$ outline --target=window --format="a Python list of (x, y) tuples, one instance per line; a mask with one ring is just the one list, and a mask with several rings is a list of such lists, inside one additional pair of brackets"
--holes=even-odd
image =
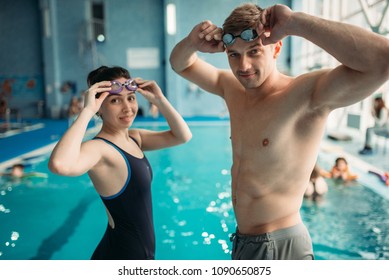
[(103, 42), (106, 40), (104, 10), (104, 5), (103, 3), (99, 3), (93, 2), (92, 5), (92, 27), (94, 39), (98, 42)]

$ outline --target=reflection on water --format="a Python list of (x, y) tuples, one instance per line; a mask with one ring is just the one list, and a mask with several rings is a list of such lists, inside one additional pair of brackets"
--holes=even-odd
[(304, 201), (301, 211), (304, 220), (310, 232), (314, 245), (315, 256), (320, 259), (389, 259), (389, 201), (379, 196), (369, 189), (356, 182), (344, 185), (338, 182), (328, 180), (329, 186), (329, 191), (325, 197), (318, 203), (311, 201)]
[(157, 155), (151, 152), (148, 156), (151, 163), (159, 161), (154, 167), (153, 200), (155, 216), (155, 226), (157, 241), (156, 259), (230, 259), (230, 243), (229, 238), (230, 230), (235, 229), (235, 223), (230, 194), (230, 177), (225, 164), (218, 166), (210, 166), (204, 162), (204, 165), (186, 161), (187, 156), (178, 156), (170, 151), (165, 151)]
[[(7, 257), (8, 254), (12, 254), (12, 250), (19, 244), (19, 241), (23, 236), (18, 225), (23, 221), (23, 217), (28, 217), (28, 202), (24, 203), (26, 207), (19, 207), (18, 204), (23, 204), (23, 195), (27, 189), (38, 188), (47, 185), (47, 178), (45, 177), (36, 178), (32, 177), (15, 178), (8, 176), (0, 177), (0, 223), (2, 226), (0, 234), (0, 257)], [(13, 215), (21, 210), (26, 211), (22, 217)]]
[[(15, 228), (9, 229), (4, 229), (3, 227), (4, 234), (4, 238), (0, 239), (0, 257), (3, 256), (3, 252), (6, 250), (9, 250), (15, 247), (19, 238), (19, 233)], [(5, 196), (14, 190), (12, 189), (18, 185), (13, 184), (12, 181), (5, 180), (0, 178), (0, 211), (0, 215), (6, 215), (11, 213), (11, 209), (7, 208), (10, 206), (4, 202), (6, 204), (2, 204), (3, 198), (2, 200), (1, 198)], [(2, 220), (1, 218), (0, 221)]]

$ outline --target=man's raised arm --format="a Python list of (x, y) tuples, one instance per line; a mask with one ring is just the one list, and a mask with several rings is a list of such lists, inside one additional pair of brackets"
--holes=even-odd
[(354, 25), (324, 19), (304, 13), (291, 11), (288, 7), (280, 5), (276, 5), (264, 10), (262, 15), (259, 29), (270, 31), (270, 36), (266, 38), (262, 34), (264, 44), (276, 42), (289, 35), (302, 37), (317, 45), (337, 59), (342, 65), (330, 71), (326, 72), (318, 81), (318, 90), (315, 94), (317, 99), (333, 108), (350, 105), (368, 96), (389, 79), (389, 40), (383, 36), (374, 33)]
[(222, 91), (218, 85), (220, 70), (199, 58), (197, 52), (209, 53), (224, 52), (224, 47), (221, 38), (222, 30), (209, 21), (204, 21), (194, 27), (187, 37), (186, 37), (173, 48), (170, 58), (170, 62), (173, 70), (180, 75), (198, 85), (205, 90), (222, 96)]

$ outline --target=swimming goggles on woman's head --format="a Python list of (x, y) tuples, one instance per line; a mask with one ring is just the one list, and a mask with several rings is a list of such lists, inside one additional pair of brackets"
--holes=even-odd
[(117, 94), (121, 92), (122, 91), (124, 87), (128, 90), (131, 91), (135, 91), (138, 89), (138, 85), (136, 84), (134, 80), (130, 79), (126, 81), (123, 84), (117, 81), (112, 81), (111, 83), (111, 87), (112, 89), (108, 92), (112, 94)]
[(235, 35), (231, 33), (225, 33), (222, 38), (223, 42), (224, 42), (225, 46), (229, 46), (233, 44), (238, 37), (247, 42), (253, 41), (254, 40), (258, 38), (258, 34), (256, 30), (251, 28), (250, 28), (242, 31), (239, 35)]

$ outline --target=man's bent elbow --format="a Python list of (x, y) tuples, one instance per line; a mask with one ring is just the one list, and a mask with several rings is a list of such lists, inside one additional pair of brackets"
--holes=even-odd
[(180, 75), (185, 69), (184, 67), (184, 69), (180, 69), (180, 67), (174, 63), (174, 58), (173, 60), (171, 56), (169, 62), (170, 60), (170, 63), (171, 69), (175, 72)]

